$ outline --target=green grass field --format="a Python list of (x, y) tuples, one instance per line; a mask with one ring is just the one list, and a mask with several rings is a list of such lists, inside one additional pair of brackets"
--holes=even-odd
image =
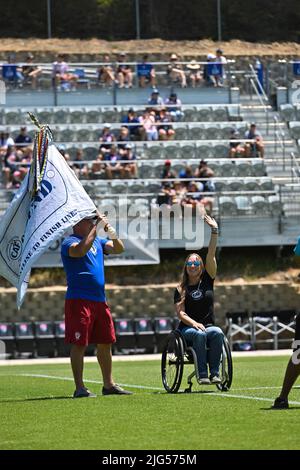
[[(223, 394), (214, 387), (202, 387), (195, 385), (193, 394), (167, 394), (161, 386), (160, 361), (114, 362), (114, 376), (118, 383), (125, 385), (135, 393), (131, 396), (101, 396), (100, 391), (102, 386), (97, 364), (85, 364), (86, 385), (100, 396), (93, 399), (72, 400), (73, 386), (69, 365), (46, 365), (6, 366), (0, 367), (0, 449), (161, 449), (183, 450), (216, 449), (300, 449), (300, 389), (295, 386), (290, 396), (291, 406), (289, 410), (271, 410), (274, 397), (278, 394), (288, 357), (284, 357), (234, 358), (234, 378), (231, 390)], [(186, 384), (186, 376), (191, 366), (185, 366), (182, 390)]]

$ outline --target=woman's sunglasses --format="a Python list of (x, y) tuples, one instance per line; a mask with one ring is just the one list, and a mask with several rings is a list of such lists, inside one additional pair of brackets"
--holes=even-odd
[(190, 267), (194, 265), (194, 266), (198, 267), (202, 264), (201, 263), (200, 261), (188, 261), (187, 263), (186, 261), (186, 266), (189, 266)]

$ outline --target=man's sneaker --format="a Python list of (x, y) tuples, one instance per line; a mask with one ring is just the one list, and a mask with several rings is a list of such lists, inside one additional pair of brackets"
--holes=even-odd
[(286, 399), (282, 399), (281, 397), (277, 397), (274, 402), (273, 406), (271, 407), (274, 409), (288, 409), (289, 407), (288, 400)]
[(122, 389), (119, 385), (116, 384), (112, 386), (112, 387), (108, 389), (103, 387), (102, 390), (102, 395), (131, 395), (132, 393), (133, 392)]
[(199, 384), (202, 385), (210, 385), (211, 383), (208, 377), (204, 377), (199, 379)]
[(87, 397), (92, 398), (96, 397), (96, 394), (95, 394), (91, 392), (87, 389), (83, 387), (83, 388), (74, 391), (73, 398), (83, 398)]
[(222, 381), (221, 381), (220, 377), (216, 375), (217, 376), (213, 376), (210, 378), (211, 384), (221, 384)]

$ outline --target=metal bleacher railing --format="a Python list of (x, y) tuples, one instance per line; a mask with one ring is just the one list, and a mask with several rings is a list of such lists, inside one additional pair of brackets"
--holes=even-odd
[[(294, 319), (296, 312), (287, 311), (285, 312), (261, 312), (257, 313), (253, 312), (252, 315), (242, 317), (232, 318), (230, 315), (227, 319), (227, 335), (231, 349), (238, 349), (239, 344), (247, 343), (247, 342), (251, 344), (252, 349), (260, 349), (263, 347), (268, 346), (275, 350), (279, 349), (282, 345), (289, 349), (294, 339), (295, 331), (295, 321)], [(282, 315), (286, 313), (288, 315)]]
[[(109, 63), (97, 62), (79, 62), (68, 63), (68, 73), (73, 75), (78, 78), (68, 83), (67, 79), (59, 84), (54, 77), (52, 63), (31, 63), (30, 66), (40, 68), (41, 72), (37, 77), (35, 89), (31, 89), (33, 93), (44, 91), (52, 92), (53, 97), (52, 101), (55, 106), (59, 103), (59, 95), (66, 92), (73, 93), (77, 91), (88, 93), (96, 90), (107, 89), (111, 94), (111, 104), (117, 105), (124, 93), (124, 90), (119, 88), (119, 84), (117, 78), (117, 70), (119, 66), (127, 65), (131, 68), (133, 77), (132, 88), (139, 89), (139, 66), (141, 62), (125, 61), (127, 62), (113, 62)], [(30, 77), (22, 80), (22, 67), (29, 64), (20, 62), (18, 63), (1, 63), (2, 73), (2, 78), (5, 82), (8, 92), (31, 86)], [(211, 75), (222, 75), (222, 85), (228, 92), (229, 102), (231, 102), (231, 89), (234, 77), (231, 72), (231, 68), (235, 61), (230, 59), (225, 63), (215, 62), (196, 61), (202, 70), (209, 68)], [(180, 81), (171, 77), (167, 72), (167, 68), (170, 62), (150, 62), (155, 69), (156, 79), (156, 86), (167, 87), (181, 87)], [(102, 66), (111, 66), (115, 74), (115, 79), (112, 84), (107, 85), (100, 80), (98, 69)], [(191, 85), (187, 66), (190, 62), (180, 61), (175, 62), (182, 67), (187, 79), (187, 87)], [(204, 77), (198, 86), (206, 88), (210, 85)]]

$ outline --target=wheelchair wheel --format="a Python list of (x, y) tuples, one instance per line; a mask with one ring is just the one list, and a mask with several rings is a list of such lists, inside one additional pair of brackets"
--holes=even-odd
[(233, 368), (232, 357), (230, 348), (229, 343), (226, 337), (224, 335), (223, 346), (222, 355), (220, 369), (220, 375), (222, 380), (221, 384), (217, 385), (218, 389), (222, 391), (228, 391), (232, 383), (233, 373)]
[(169, 336), (166, 344), (162, 354), (161, 370), (163, 386), (168, 393), (176, 393), (179, 389), (181, 384), (183, 372), (184, 364), (184, 351), (182, 339), (179, 334), (176, 334), (176, 332), (172, 332)]

